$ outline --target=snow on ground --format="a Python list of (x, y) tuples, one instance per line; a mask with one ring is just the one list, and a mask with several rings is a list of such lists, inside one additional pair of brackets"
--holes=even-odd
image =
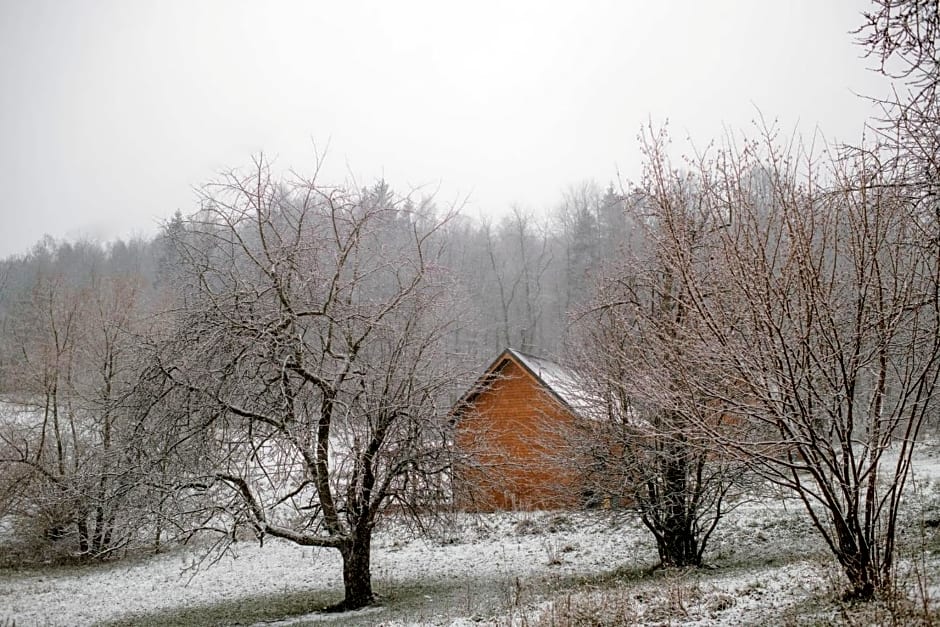
[[(653, 540), (635, 519), (602, 511), (565, 513), (540, 512), (461, 515), (428, 538), (414, 538), (403, 525), (391, 524), (378, 530), (373, 541), (373, 580), (377, 591), (390, 599), (386, 607), (372, 608), (359, 614), (305, 615), (274, 624), (321, 623), (407, 625), (469, 625), (488, 620), (501, 625), (532, 624), (565, 615), (602, 625), (605, 610), (640, 624), (730, 625), (757, 624), (817, 597), (839, 579), (823, 546), (796, 500), (771, 499), (744, 503), (720, 525), (710, 545), (708, 561), (718, 567), (716, 571), (645, 574), (657, 560)], [(301, 547), (269, 538), (261, 548), (256, 542), (239, 542), (215, 564), (197, 564), (199, 553), (191, 547), (149, 558), (100, 566), (0, 571), (0, 625), (81, 625), (174, 608), (202, 606), (289, 592), (317, 591), (342, 598), (341, 562), (337, 551)], [(914, 469), (915, 487), (926, 501), (940, 502), (937, 481), (940, 476), (940, 448), (932, 445), (919, 454)], [(428, 604), (415, 617), (396, 607), (395, 591), (426, 584)], [(439, 591), (467, 590), (457, 604), (455, 593), (441, 601), (430, 598)], [(476, 603), (479, 598), (501, 596), (499, 603)]]
[[(234, 554), (223, 556), (218, 563), (193, 570), (195, 555), (189, 549), (132, 563), (47, 572), (16, 572), (0, 575), (0, 620), (15, 620), (17, 625), (79, 625), (174, 607), (214, 603), (243, 596), (312, 589), (334, 591), (337, 599), (341, 597), (341, 563), (337, 551), (306, 548), (270, 539), (262, 547), (250, 542), (236, 543)], [(379, 592), (418, 582), (447, 583), (488, 594), (503, 589), (508, 595), (515, 584), (543, 579), (561, 580), (576, 575), (588, 576), (623, 569), (643, 570), (657, 561), (651, 539), (633, 520), (612, 518), (607, 512), (563, 513), (540, 512), (461, 516), (454, 526), (430, 540), (410, 538), (402, 527), (379, 530), (373, 544), (373, 577)], [(755, 588), (753, 573), (728, 576), (709, 584), (716, 594), (724, 590), (742, 600), (735, 603), (736, 612), (767, 601), (768, 595), (791, 588), (794, 581), (812, 581), (810, 565), (792, 564)], [(724, 532), (715, 539), (716, 551), (726, 556), (751, 548), (736, 546), (733, 537), (743, 529), (749, 530), (752, 543), (766, 543), (776, 551), (782, 548), (771, 537), (761, 538), (761, 530), (774, 530), (778, 515), (756, 524), (752, 513), (742, 508), (743, 515), (730, 520)], [(431, 622), (442, 624), (460, 620), (445, 610)], [(494, 584), (489, 589), (480, 582)]]
[(292, 617), (284, 620), (270, 621), (266, 621), (250, 626), (253, 627), (289, 627), (300, 624), (319, 623), (325, 623), (342, 620), (368, 620), (372, 615), (382, 613), (386, 609), (381, 606), (373, 606), (356, 610), (339, 613), (314, 612), (303, 615)]
[(758, 574), (752, 571), (739, 574), (709, 578), (705, 581), (683, 575), (660, 578), (640, 585), (580, 593), (567, 593), (532, 610), (523, 608), (515, 612), (513, 624), (535, 624), (539, 621), (546, 624), (621, 624), (642, 625), (679, 624), (688, 626), (723, 625), (731, 626), (765, 624), (773, 616), (811, 597), (823, 582), (818, 564), (807, 562), (798, 562)]
[(43, 572), (15, 573), (0, 579), (0, 619), (14, 619), (17, 625), (49, 624), (62, 625), (89, 624), (128, 613), (142, 612), (179, 605), (199, 604), (249, 594), (282, 591), (285, 587), (322, 586), (331, 585), (321, 573), (339, 568), (339, 560), (325, 554), (320, 560), (312, 560), (309, 550), (279, 542), (270, 542), (260, 552), (257, 546), (238, 547), (236, 555), (224, 557), (215, 566), (192, 573), (194, 555), (188, 551), (163, 555), (128, 565), (118, 564), (97, 568), (89, 567), (58, 574), (53, 570), (48, 574)]
[[(14, 572), (0, 575), (0, 620), (15, 620), (17, 625), (47, 624), (76, 625), (182, 605), (206, 604), (239, 596), (311, 589), (331, 590), (341, 599), (341, 562), (337, 551), (307, 548), (269, 539), (262, 548), (251, 542), (236, 543), (234, 554), (223, 556), (218, 563), (191, 571), (195, 557), (191, 551), (182, 551), (128, 564), (45, 572)], [(378, 532), (373, 545), (373, 578), (380, 591), (397, 583), (423, 581), (507, 580), (541, 574), (582, 574), (634, 563), (639, 553), (649, 559), (648, 542), (639, 531), (619, 525), (611, 526), (606, 516), (575, 514), (559, 516), (544, 513), (527, 515), (504, 514), (481, 518), (466, 516), (454, 533), (438, 540), (409, 539), (401, 528)], [(568, 521), (568, 530), (542, 534), (524, 532), (530, 527), (564, 525)], [(548, 565), (553, 551), (563, 556), (561, 565)]]

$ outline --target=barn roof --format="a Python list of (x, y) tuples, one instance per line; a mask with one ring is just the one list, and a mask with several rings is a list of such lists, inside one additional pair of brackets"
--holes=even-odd
[(501, 372), (508, 362), (515, 362), (526, 371), (558, 401), (572, 412), (584, 418), (597, 411), (597, 401), (594, 396), (585, 392), (577, 377), (570, 371), (554, 361), (524, 353), (515, 349), (507, 348), (499, 355), (457, 403), (453, 413), (458, 415), (497, 380)]
[(569, 370), (557, 363), (544, 358), (537, 357), (512, 349), (506, 349), (513, 355), (551, 392), (572, 410), (580, 414), (584, 414), (596, 407), (596, 401), (593, 396), (586, 392), (576, 376)]

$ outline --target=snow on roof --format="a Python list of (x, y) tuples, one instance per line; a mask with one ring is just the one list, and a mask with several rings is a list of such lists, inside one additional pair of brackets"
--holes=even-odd
[(582, 417), (590, 417), (602, 410), (603, 402), (597, 395), (586, 390), (577, 376), (563, 366), (547, 359), (536, 357), (511, 348), (506, 351), (540, 379), (554, 394), (574, 411)]
[[(618, 411), (617, 407), (610, 407), (599, 394), (585, 386), (584, 380), (574, 373), (558, 363), (510, 348), (505, 350), (543, 382), (547, 388), (580, 417), (593, 420), (606, 420), (610, 411)], [(640, 419), (632, 408), (626, 410), (626, 421), (638, 428), (648, 428), (649, 424), (641, 418)]]
[(473, 403), (475, 398), (492, 384), (499, 376), (500, 369), (510, 358), (529, 372), (562, 404), (579, 417), (595, 420), (606, 420), (611, 409), (601, 396), (585, 384), (585, 380), (570, 370), (553, 361), (522, 352), (508, 347), (497, 358), (484, 373), (455, 404), (452, 410), (452, 416), (458, 416)]

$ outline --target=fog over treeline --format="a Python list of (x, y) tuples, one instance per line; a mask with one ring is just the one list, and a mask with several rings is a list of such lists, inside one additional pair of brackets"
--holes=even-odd
[[(586, 181), (569, 187), (550, 210), (540, 213), (514, 208), (500, 219), (475, 217), (458, 212), (441, 232), (445, 270), (453, 279), (454, 289), (462, 291), (470, 323), (453, 332), (450, 349), (482, 362), (508, 346), (558, 358), (563, 354), (569, 320), (586, 306), (595, 274), (625, 241), (624, 194), (620, 185)], [(51, 290), (73, 293), (80, 298), (90, 298), (90, 290), (100, 289), (103, 282), (123, 281), (132, 284), (142, 312), (155, 313), (172, 295), (175, 258), (170, 237), (174, 230), (183, 228), (183, 215), (179, 212), (167, 220), (156, 237), (109, 241), (56, 239), (47, 236), (33, 245), (28, 253), (0, 259), (0, 308), (4, 329), (11, 329), (26, 303)], [(418, 203), (439, 214), (450, 209), (433, 198), (402, 197), (388, 182), (378, 181), (360, 193), (380, 197), (408, 212)], [(7, 367), (18, 350), (5, 345)], [(5, 390), (12, 390), (8, 375), (0, 385)], [(11, 341), (10, 333), (3, 334), (5, 344)]]

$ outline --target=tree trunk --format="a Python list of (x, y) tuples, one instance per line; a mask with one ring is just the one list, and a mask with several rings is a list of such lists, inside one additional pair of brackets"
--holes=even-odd
[(371, 553), (371, 529), (354, 531), (354, 536), (350, 543), (340, 549), (343, 560), (343, 574), (345, 598), (335, 609), (339, 611), (344, 611), (358, 609), (370, 605), (374, 600), (371, 581), (370, 559)]
[(668, 537), (666, 542), (661, 543), (660, 550), (660, 555), (663, 566), (680, 568), (701, 566), (701, 562), (696, 548), (694, 539), (689, 533), (679, 532), (674, 532)]
[(698, 541), (693, 524), (694, 513), (687, 504), (692, 488), (689, 484), (688, 477), (691, 455), (685, 442), (676, 442), (664, 447), (661, 453), (664, 457), (662, 470), (664, 489), (659, 496), (658, 506), (661, 510), (661, 515), (657, 517), (661, 524), (660, 534), (657, 535), (657, 542), (662, 565), (666, 567), (697, 567), (701, 565), (701, 557), (698, 548)]
[(79, 545), (79, 551), (82, 559), (88, 559), (90, 552), (90, 537), (87, 522), (84, 513), (79, 513), (75, 520), (78, 531)]
[(662, 566), (680, 568), (701, 566), (701, 557), (698, 547), (698, 542), (686, 516), (673, 517), (666, 520), (660, 535), (657, 535), (657, 546)]
[(883, 591), (888, 585), (887, 577), (882, 577), (882, 570), (871, 552), (855, 548), (850, 552), (843, 552), (838, 558), (843, 567), (851, 587), (844, 596), (848, 600), (869, 601), (874, 599), (877, 593)]

